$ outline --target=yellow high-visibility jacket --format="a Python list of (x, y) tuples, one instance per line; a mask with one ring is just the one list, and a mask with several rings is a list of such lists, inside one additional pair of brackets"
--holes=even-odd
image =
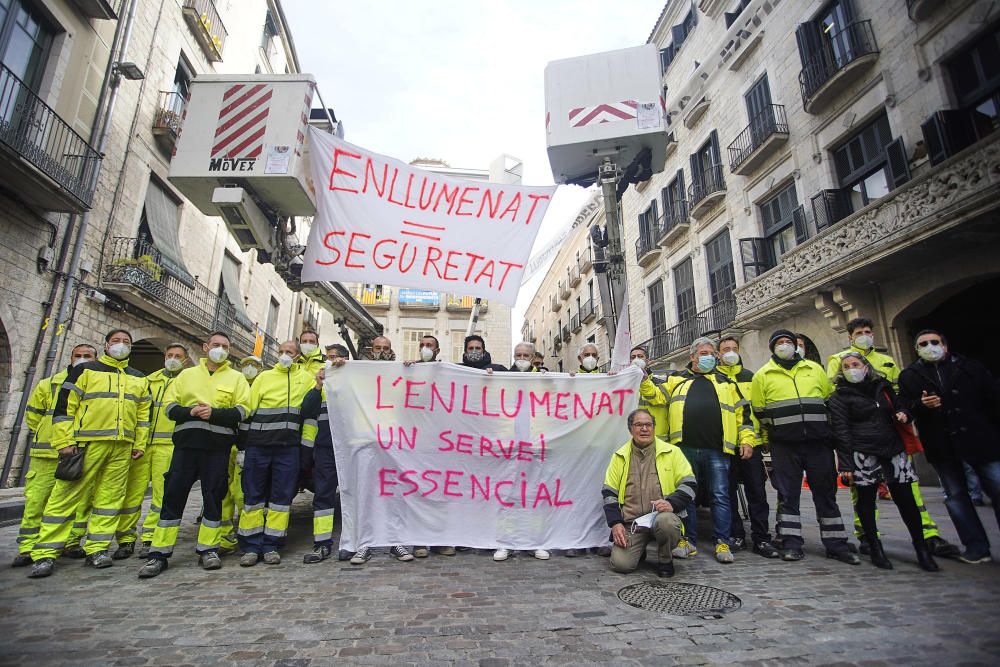
[(305, 396), (315, 385), (315, 378), (294, 364), (287, 369), (278, 365), (258, 375), (251, 389), (249, 402), (250, 418), (241, 425), (241, 446), (251, 447), (268, 446), (296, 446), (301, 443), (302, 429), (301, 405)]
[(816, 442), (829, 443), (832, 435), (827, 421), (826, 400), (833, 391), (833, 387), (824, 369), (817, 363), (802, 359), (789, 369), (785, 369), (772, 359), (755, 373), (751, 385), (751, 405), (760, 422), (763, 442)]
[(68, 374), (68, 369), (47, 378), (44, 378), (37, 383), (26, 406), (25, 421), (32, 434), (29, 456), (41, 458), (58, 458), (58, 452), (51, 446), (52, 426), (52, 419), (55, 405), (59, 391)]
[[(656, 437), (651, 446), (655, 447), (655, 465), (663, 498), (672, 505), (674, 513), (683, 516), (694, 501), (697, 491), (697, 483), (690, 465), (680, 449)], [(625, 495), (629, 472), (632, 444), (631, 439), (613, 453), (606, 473), (602, 493), (605, 516), (610, 527), (623, 522), (622, 507), (625, 503)]]
[(117, 361), (106, 354), (95, 360), (70, 368), (55, 405), (52, 420), (52, 447), (57, 450), (74, 444), (111, 440), (127, 442), (135, 449), (144, 450), (148, 437), (151, 397), (147, 378), (140, 371), (128, 366), (128, 360)]
[[(206, 359), (201, 359), (198, 365), (181, 371), (167, 387), (162, 400), (166, 415), (175, 422), (172, 440), (176, 447), (195, 449), (230, 448), (236, 441), (240, 422), (249, 416), (250, 387), (242, 372), (233, 368), (228, 360), (224, 362), (213, 372), (209, 371)], [(202, 402), (212, 407), (211, 418), (205, 420), (191, 416), (191, 409)]]
[(827, 374), (832, 383), (840, 375), (842, 358), (849, 352), (861, 353), (876, 372), (892, 384), (894, 390), (898, 392), (898, 380), (901, 370), (892, 357), (876, 350), (874, 347), (868, 350), (864, 350), (853, 346), (829, 356), (827, 364)]
[(322, 351), (322, 348), (315, 351), (312, 355), (308, 356), (300, 355), (296, 360), (293, 365), (304, 371), (315, 381), (316, 374), (325, 367), (326, 358)]
[(643, 379), (640, 385), (640, 394), (638, 407), (647, 410), (653, 416), (655, 424), (655, 437), (667, 440), (669, 433), (669, 422), (666, 396), (663, 390), (663, 385), (657, 383), (651, 374), (647, 374)]
[(732, 366), (718, 365), (717, 370), (735, 383), (739, 396), (740, 404), (744, 410), (744, 417), (749, 414), (754, 433), (754, 446), (761, 444), (759, 421), (753, 412), (750, 401), (752, 386), (753, 373), (738, 363)]
[[(716, 392), (721, 412), (723, 431), (722, 450), (728, 454), (735, 454), (737, 445), (754, 445), (755, 439), (752, 423), (741, 404), (735, 383), (724, 375), (714, 371), (703, 376), (712, 383)], [(674, 445), (681, 445), (683, 440), (683, 419), (686, 396), (697, 376), (692, 370), (688, 369), (668, 377), (663, 387), (668, 403), (668, 418), (670, 427), (669, 442)]]
[(152, 397), (152, 406), (150, 420), (150, 444), (160, 444), (173, 445), (172, 439), (175, 423), (166, 413), (165, 406), (163, 400), (167, 389), (182, 371), (172, 373), (161, 368), (147, 377)]

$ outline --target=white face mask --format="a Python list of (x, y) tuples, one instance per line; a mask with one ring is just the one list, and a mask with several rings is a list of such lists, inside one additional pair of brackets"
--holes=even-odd
[(84, 363), (86, 363), (91, 360), (90, 359), (81, 357), (76, 359), (72, 361), (72, 366), (76, 367)]
[(805, 359), (806, 351), (804, 347), (798, 346), (795, 348), (796, 354), (798, 354), (801, 358)]
[(165, 360), (164, 365), (165, 370), (171, 372), (175, 372), (179, 371), (183, 367), (183, 363), (180, 359), (176, 358), (170, 358)]
[(430, 347), (425, 346), (420, 348), (420, 354), (422, 361), (427, 362), (432, 361), (434, 357), (434, 350)]
[(300, 347), (301, 352), (302, 356), (307, 357), (311, 356), (318, 349), (318, 345), (311, 343), (302, 343)]
[(129, 344), (121, 342), (109, 346), (107, 351), (109, 356), (120, 361), (128, 358), (130, 354), (131, 349)]
[(641, 369), (646, 369), (646, 360), (640, 357), (635, 357), (637, 358), (632, 359), (631, 364)]
[(866, 334), (859, 334), (854, 340), (854, 346), (860, 349), (866, 350), (872, 348), (874, 344), (874, 340), (873, 336)]
[(789, 360), (795, 356), (796, 350), (795, 346), (789, 343), (783, 343), (775, 346), (774, 351), (775, 355), (780, 359)]
[(530, 360), (524, 359), (516, 359), (514, 362), (515, 366), (519, 371), (524, 372), (529, 370), (532, 366)]
[(721, 354), (721, 360), (724, 365), (731, 366), (736, 365), (740, 360), (740, 356), (737, 352), (733, 351), (728, 351)]
[(591, 356), (587, 356), (581, 361), (581, 365), (585, 370), (590, 371), (594, 370), (598, 366), (598, 362), (596, 358)]
[(250, 365), (243, 368), (242, 371), (244, 375), (247, 379), (253, 379), (257, 376), (259, 372), (257, 368), (252, 365)]
[(848, 368), (843, 371), (844, 376), (849, 382), (854, 383), (862, 382), (865, 378), (868, 370), (864, 368)]
[(291, 366), (294, 360), (292, 356), (286, 353), (282, 353), (278, 358), (278, 364), (282, 367), (287, 369)]
[(939, 345), (928, 345), (924, 347), (918, 347), (917, 350), (918, 355), (925, 361), (934, 362), (938, 361), (946, 355), (943, 347)]
[(221, 347), (214, 347), (209, 350), (207, 354), (210, 360), (214, 363), (219, 364), (225, 361), (228, 357), (228, 351)]

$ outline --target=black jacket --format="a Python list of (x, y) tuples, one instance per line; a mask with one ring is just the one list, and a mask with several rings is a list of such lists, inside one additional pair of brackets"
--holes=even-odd
[(882, 379), (854, 384), (842, 379), (828, 401), (828, 409), (841, 471), (853, 471), (853, 454), (857, 452), (889, 459), (904, 450), (904, 444), (895, 427), (895, 413), (899, 411), (896, 397), (889, 383)]
[[(980, 464), (1000, 460), (1000, 392), (995, 381), (985, 366), (976, 360), (951, 353), (945, 360), (936, 364), (919, 360), (903, 370), (899, 379), (901, 402), (913, 413), (928, 460), (932, 462), (947, 460), (956, 456), (970, 463)], [(921, 397), (924, 391), (942, 397), (941, 408), (933, 409), (922, 406)]]
[(484, 352), (483, 358), (478, 362), (470, 362), (466, 360), (464, 354), (461, 365), (482, 370), (489, 368), (495, 371), (501, 371), (506, 372), (508, 369), (501, 365), (493, 363), (489, 352)]

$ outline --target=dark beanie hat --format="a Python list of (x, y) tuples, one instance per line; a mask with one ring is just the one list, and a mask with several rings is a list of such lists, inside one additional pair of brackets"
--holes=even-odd
[(786, 329), (780, 329), (773, 332), (769, 338), (769, 349), (773, 354), (775, 346), (777, 340), (783, 337), (787, 337), (793, 341), (793, 345), (796, 338), (796, 334)]

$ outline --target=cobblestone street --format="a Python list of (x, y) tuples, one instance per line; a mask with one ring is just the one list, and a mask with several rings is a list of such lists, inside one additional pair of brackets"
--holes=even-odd
[[(117, 561), (111, 570), (93, 571), (77, 561), (60, 561), (53, 578), (29, 580), (25, 569), (0, 572), (0, 663), (33, 665), (200, 665), (222, 663), (283, 665), (360, 664), (708, 664), (732, 663), (996, 665), (1000, 652), (995, 620), (1000, 612), (1000, 564), (970, 566), (947, 560), (938, 575), (919, 571), (892, 504), (880, 502), (887, 551), (897, 569), (879, 572), (866, 560), (855, 568), (823, 558), (816, 529), (807, 519), (807, 559), (800, 563), (773, 562), (739, 551), (735, 565), (719, 565), (706, 552), (707, 542), (693, 562), (678, 562), (676, 581), (716, 586), (740, 597), (743, 607), (717, 619), (662, 615), (629, 607), (616, 597), (624, 585), (657, 578), (649, 568), (627, 577), (609, 572), (606, 560), (595, 555), (570, 559), (557, 554), (546, 563), (523, 554), (505, 563), (494, 563), (487, 552), (467, 552), (401, 564), (380, 553), (363, 568), (332, 560), (316, 565), (302, 565), (301, 555), (310, 547), (307, 493), (296, 503), (291, 540), (282, 565), (239, 568), (235, 557), (226, 557), (223, 571), (201, 571), (192, 552), (196, 506), (190, 505), (178, 552), (167, 572), (151, 582), (136, 579), (139, 560)], [(924, 496), (948, 539), (956, 539), (936, 488)], [(14, 556), (15, 525), (0, 529), (4, 563)], [(996, 525), (988, 508), (979, 510), (996, 545)], [(846, 491), (841, 492), (841, 508), (850, 506)]]

